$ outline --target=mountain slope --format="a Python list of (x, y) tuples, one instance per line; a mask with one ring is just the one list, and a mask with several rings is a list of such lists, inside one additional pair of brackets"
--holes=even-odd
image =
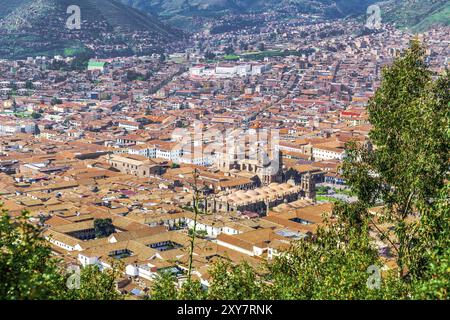
[[(76, 50), (93, 50), (95, 54), (102, 56), (160, 51), (169, 42), (179, 39), (180, 34), (161, 22), (155, 17), (141, 12), (114, 0), (80, 0), (74, 3), (80, 7), (82, 24), (80, 30), (69, 30), (66, 26), (66, 21), (70, 16), (66, 9), (75, 2), (73, 0), (0, 0), (0, 57), (21, 57), (36, 54), (53, 54)], [(135, 33), (139, 33), (139, 37), (133, 37)]]
[(243, 14), (251, 12), (263, 12), (271, 10), (282, 10), (289, 7), (294, 8), (298, 11), (308, 13), (321, 13), (329, 17), (334, 18), (364, 13), (368, 5), (375, 2), (375, 0), (121, 0), (123, 3), (144, 11), (152, 13), (179, 27), (181, 22), (194, 19), (198, 17), (207, 18), (218, 17), (226, 13)]
[(186, 14), (195, 12), (198, 14), (204, 14), (208, 12), (226, 11), (238, 13), (243, 13), (253, 11), (261, 11), (279, 8), (288, 5), (299, 5), (299, 6), (312, 4), (329, 6), (330, 7), (336, 7), (336, 11), (346, 14), (359, 12), (366, 9), (368, 4), (376, 1), (374, 0), (122, 0), (122, 2), (133, 7), (148, 11), (160, 15), (164, 15), (177, 14), (181, 13)]
[(407, 28), (413, 31), (423, 31), (434, 26), (446, 26), (450, 25), (450, 0), (390, 0), (380, 4), (382, 9), (383, 17), (383, 21), (392, 23), (401, 28)]
[[(371, 4), (378, 3), (382, 8), (382, 17), (385, 22), (394, 23), (401, 28), (407, 27), (415, 31), (420, 31), (436, 25), (450, 25), (450, 0), (389, 0), (385, 1), (371, 0), (120, 0), (124, 3), (133, 7), (157, 15), (172, 25), (186, 27), (191, 27), (192, 21), (198, 18), (212, 18), (222, 16), (227, 13), (242, 14), (253, 12), (262, 12), (272, 10), (282, 10), (288, 8), (293, 8), (292, 13), (299, 12), (321, 14), (329, 18), (341, 18), (351, 16), (365, 15), (367, 9)], [(197, 25), (201, 26), (204, 20), (200, 20)]]

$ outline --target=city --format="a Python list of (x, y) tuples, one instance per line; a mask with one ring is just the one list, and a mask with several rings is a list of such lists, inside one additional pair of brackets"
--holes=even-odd
[[(247, 264), (255, 269), (278, 259), (294, 243), (315, 237), (335, 219), (335, 206), (357, 204), (362, 199), (347, 178), (344, 164), (352, 155), (352, 148), (380, 149), (372, 139), (373, 124), (367, 107), (382, 84), (384, 69), (400, 58), (415, 39), (424, 44), (427, 66), (432, 73), (440, 74), (450, 67), (450, 25), (433, 27), (416, 34), (389, 24), (369, 28), (364, 18), (328, 19), (317, 13), (290, 14), (271, 11), (240, 14), (227, 13), (219, 20), (195, 21), (207, 24), (207, 28), (190, 32), (172, 33), (155, 37), (147, 31), (114, 35), (106, 24), (79, 25), (93, 31), (88, 35), (76, 33), (66, 41), (82, 41), (92, 50), (90, 55), (29, 55), (12, 58), (18, 51), (3, 54), (0, 63), (0, 206), (11, 217), (19, 217), (26, 211), (29, 223), (38, 227), (61, 268), (78, 272), (88, 266), (98, 266), (100, 270), (121, 268), (114, 286), (121, 297), (140, 300), (151, 298), (154, 284), (162, 273), (170, 274), (177, 289), (195, 280), (205, 292), (214, 282), (214, 266), (222, 260), (233, 265)], [(398, 268), (398, 255), (391, 241), (379, 230), (371, 230), (372, 243), (383, 264), (378, 271)], [(386, 205), (378, 198), (366, 210), (376, 218)], [(120, 37), (133, 39), (133, 53), (127, 46), (114, 43)], [(393, 230), (394, 221), (380, 219), (377, 228)], [(59, 27), (50, 23), (39, 31), (46, 34)], [(0, 38), (6, 39), (11, 33), (0, 28)], [(11, 13), (2, 22), (13, 21)], [(415, 214), (406, 219), (419, 219)]]

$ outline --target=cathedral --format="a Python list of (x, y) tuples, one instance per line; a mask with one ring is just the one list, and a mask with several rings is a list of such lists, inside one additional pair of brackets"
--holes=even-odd
[(226, 175), (232, 177), (244, 177), (252, 179), (258, 187), (251, 190), (240, 190), (236, 192), (225, 192), (217, 194), (204, 200), (203, 206), (209, 212), (253, 212), (263, 216), (267, 214), (268, 210), (283, 203), (288, 203), (303, 199), (315, 200), (315, 183), (311, 174), (307, 173), (301, 176), (300, 182), (296, 183), (293, 178), (288, 181), (284, 181), (282, 158), (282, 152), (258, 148), (256, 152), (252, 152), (251, 148), (247, 147), (244, 151), (240, 152), (235, 148), (227, 148), (228, 152), (219, 153), (217, 160), (217, 169)]
[(283, 169), (281, 152), (272, 148), (268, 150), (268, 146), (262, 146), (258, 144), (256, 147), (245, 146), (244, 150), (234, 147), (225, 148), (223, 152), (218, 153), (217, 162), (217, 167), (219, 171), (223, 172), (227, 175), (233, 177), (246, 177), (255, 181), (258, 186), (266, 186), (272, 183), (281, 183), (283, 179), (282, 168)]

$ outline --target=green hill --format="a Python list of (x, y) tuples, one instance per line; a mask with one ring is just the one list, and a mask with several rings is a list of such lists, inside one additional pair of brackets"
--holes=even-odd
[[(450, 25), (450, 0), (389, 0), (385, 1), (369, 0), (121, 0), (123, 3), (144, 11), (157, 15), (168, 23), (179, 27), (194, 28), (193, 23), (198, 18), (208, 19), (222, 16), (227, 13), (241, 14), (251, 12), (262, 12), (270, 10), (285, 10), (290, 7), (292, 14), (299, 12), (321, 14), (329, 18), (341, 18), (350, 16), (365, 15), (369, 5), (377, 3), (382, 7), (382, 17), (385, 22), (393, 23), (400, 28), (408, 28), (414, 31), (422, 31), (433, 26)], [(202, 25), (204, 19), (197, 22), (197, 27)]]
[(446, 0), (392, 0), (381, 3), (383, 21), (394, 24), (398, 27), (403, 29), (407, 28), (412, 31), (418, 32), (423, 31), (436, 26), (446, 26), (450, 25), (450, 1)]
[(29, 2), (29, 0), (17, 0), (7, 1), (3, 0), (1, 1), (0, 2), (0, 19), (7, 15), (13, 11), (17, 8), (24, 3)]
[[(112, 56), (122, 54), (129, 54), (161, 51), (169, 43), (180, 38), (181, 33), (160, 22), (156, 17), (127, 6), (118, 1), (112, 0), (79, 0), (75, 2), (71, 0), (0, 0), (0, 57), (17, 58), (40, 54), (61, 54), (86, 50), (92, 50), (99, 56)], [(66, 26), (66, 21), (71, 14), (67, 14), (67, 8), (75, 3), (80, 7), (82, 24), (80, 30), (69, 30)], [(134, 37), (133, 33), (139, 33), (139, 38)]]
[(129, 5), (138, 9), (155, 14), (159, 16), (175, 26), (188, 26), (190, 21), (195, 20), (195, 18), (209, 18), (220, 17), (227, 13), (242, 14), (252, 12), (263, 12), (271, 10), (286, 10), (286, 8), (293, 9), (293, 13), (297, 12), (312, 13), (316, 14), (320, 13), (332, 18), (344, 17), (363, 13), (370, 4), (375, 2), (375, 0), (120, 0), (125, 4)]

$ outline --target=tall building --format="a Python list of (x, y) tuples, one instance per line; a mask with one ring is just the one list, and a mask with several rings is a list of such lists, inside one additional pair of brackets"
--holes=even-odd
[(223, 151), (218, 153), (217, 162), (217, 168), (226, 175), (238, 177), (243, 176), (254, 180), (257, 184), (266, 186), (272, 183), (278, 183), (282, 182), (282, 158), (281, 153), (277, 150), (258, 143), (256, 146), (246, 146), (242, 148), (233, 146), (224, 148)]

